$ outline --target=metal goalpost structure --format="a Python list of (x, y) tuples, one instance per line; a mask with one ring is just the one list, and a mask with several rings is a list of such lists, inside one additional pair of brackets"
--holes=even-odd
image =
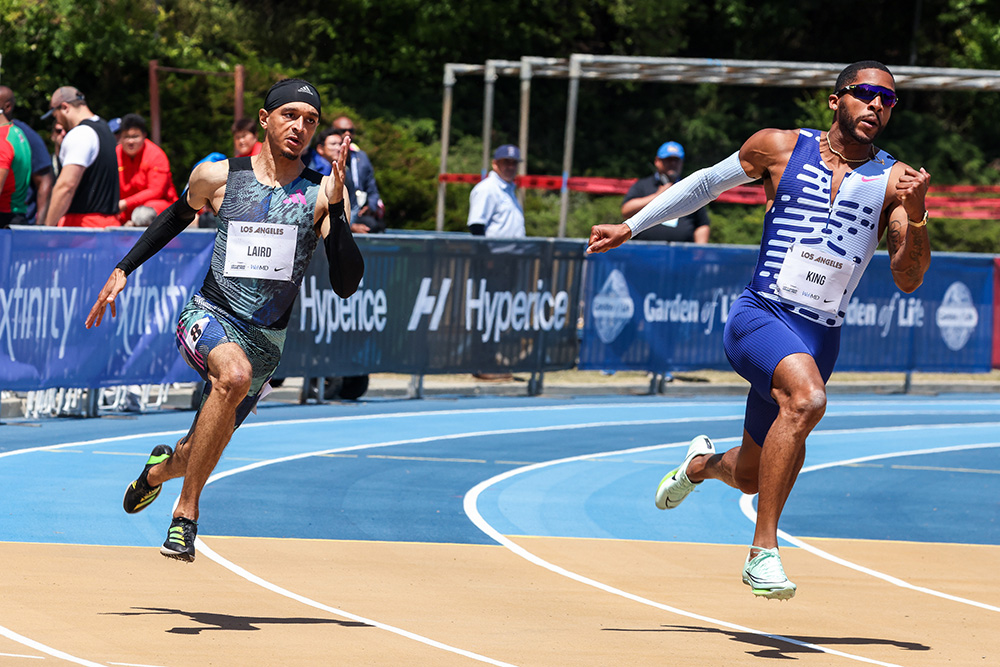
[[(576, 53), (565, 59), (524, 56), (519, 60), (487, 60), (484, 65), (449, 63), (444, 66), (444, 95), (442, 111), (440, 176), (447, 173), (447, 155), (449, 147), (453, 88), (459, 75), (482, 75), (484, 83), (482, 177), (488, 172), (493, 115), (494, 84), (499, 76), (519, 76), (521, 81), (520, 97), (519, 146), (524, 159), (519, 166), (519, 175), (525, 175), (527, 167), (531, 81), (534, 77), (567, 78), (569, 83), (565, 130), (558, 238), (565, 237), (569, 205), (569, 180), (572, 168), (580, 79), (688, 84), (709, 83), (746, 86), (772, 86), (810, 88), (830, 88), (847, 63), (832, 63), (694, 58), (668, 58), (595, 55)], [(986, 70), (951, 68), (932, 68), (890, 65), (898, 89), (917, 90), (1000, 90), (1000, 70)], [(443, 231), (446, 182), (439, 177), (436, 219), (436, 231)]]

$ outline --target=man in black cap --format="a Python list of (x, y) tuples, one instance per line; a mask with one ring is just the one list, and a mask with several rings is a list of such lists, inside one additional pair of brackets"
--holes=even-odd
[(323, 177), (303, 164), (300, 155), (309, 145), (320, 118), (320, 97), (314, 86), (301, 79), (287, 79), (272, 86), (258, 115), (266, 137), (259, 155), (199, 164), (192, 174), (187, 193), (158, 216), (110, 276), (86, 319), (87, 328), (101, 324), (107, 305), (115, 317), (115, 298), (125, 288), (127, 276), (187, 227), (201, 207), (210, 206), (219, 221), (211, 267), (200, 290), (194, 294), (181, 313), (176, 342), (185, 361), (206, 381), (200, 409), (188, 434), (176, 444), (176, 451), (165, 445), (156, 446), (139, 477), (128, 486), (123, 503), (126, 512), (137, 513), (156, 499), (165, 481), (183, 476), (184, 483), (161, 554), (189, 562), (194, 560), (200, 494), (233, 433), (266, 392), (267, 382), (280, 360), (288, 319), (308, 264), (321, 238), (329, 260), (331, 285), (339, 296), (346, 298), (356, 291), (364, 271), (363, 259), (352, 237), (345, 208), (344, 163), (334, 163), (332, 175)]

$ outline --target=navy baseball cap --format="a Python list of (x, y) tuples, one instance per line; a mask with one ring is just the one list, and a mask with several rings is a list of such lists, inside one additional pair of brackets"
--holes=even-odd
[(114, 118), (108, 121), (108, 126), (112, 133), (117, 135), (121, 131), (122, 120), (119, 116), (118, 118)]
[(673, 157), (683, 160), (685, 156), (684, 149), (679, 143), (672, 141), (668, 141), (660, 146), (657, 152), (656, 157), (660, 159), (664, 159)]
[(508, 159), (512, 159), (517, 161), (521, 161), (521, 154), (519, 149), (516, 145), (508, 144), (507, 145), (503, 145), (496, 149), (493, 156), (493, 160)]

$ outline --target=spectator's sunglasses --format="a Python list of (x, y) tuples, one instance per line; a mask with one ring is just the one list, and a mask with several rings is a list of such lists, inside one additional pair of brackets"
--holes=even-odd
[(880, 86), (870, 84), (861, 83), (846, 86), (833, 94), (839, 97), (846, 93), (850, 93), (858, 99), (865, 102), (872, 102), (877, 96), (881, 96), (882, 104), (889, 108), (894, 107), (898, 101), (898, 97), (894, 91)]
[(333, 134), (339, 135), (343, 135), (347, 133), (358, 134), (356, 128), (352, 127), (350, 128), (335, 128), (332, 130)]

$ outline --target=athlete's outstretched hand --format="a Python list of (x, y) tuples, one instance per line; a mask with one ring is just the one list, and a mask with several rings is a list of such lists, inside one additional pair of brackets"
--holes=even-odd
[(619, 246), (631, 237), (631, 229), (624, 223), (612, 224), (597, 225), (592, 227), (589, 243), (587, 250), (588, 253), (596, 253), (605, 252)]
[(327, 192), (328, 203), (333, 204), (342, 201), (344, 197), (347, 165), (350, 160), (350, 152), (351, 136), (345, 133), (337, 158), (332, 162), (331, 177), (328, 181)]
[(93, 326), (99, 326), (103, 319), (106, 307), (110, 305), (112, 317), (116, 317), (116, 311), (115, 300), (118, 295), (125, 287), (127, 282), (127, 277), (121, 269), (115, 268), (105, 285), (102, 289), (85, 322), (85, 327), (89, 329)]

